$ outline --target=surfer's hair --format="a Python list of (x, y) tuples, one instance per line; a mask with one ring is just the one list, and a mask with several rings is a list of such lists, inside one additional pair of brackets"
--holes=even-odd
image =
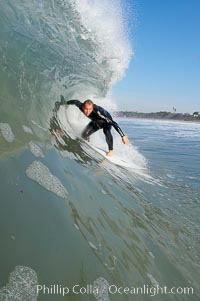
[(83, 106), (88, 105), (94, 105), (93, 101), (89, 99), (88, 99), (83, 102)]

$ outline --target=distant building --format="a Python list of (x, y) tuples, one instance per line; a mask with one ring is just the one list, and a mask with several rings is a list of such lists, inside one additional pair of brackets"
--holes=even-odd
[(199, 117), (200, 115), (200, 113), (199, 112), (195, 112), (191, 115), (193, 115), (193, 117)]

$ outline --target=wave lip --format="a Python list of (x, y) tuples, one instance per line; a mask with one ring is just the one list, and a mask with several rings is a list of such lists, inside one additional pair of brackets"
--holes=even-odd
[(123, 13), (122, 1), (118, 0), (117, 1), (105, 0), (96, 0), (92, 1), (84, 0), (72, 0), (71, 2), (75, 4), (76, 10), (79, 11), (81, 24), (87, 29), (87, 33), (80, 37), (85, 40), (92, 39), (93, 41), (98, 43), (97, 56), (98, 62), (103, 64), (107, 61), (109, 69), (112, 71), (113, 77), (110, 83), (113, 83), (123, 77), (125, 71), (130, 61), (133, 51), (129, 41), (128, 32), (126, 28), (126, 22)]

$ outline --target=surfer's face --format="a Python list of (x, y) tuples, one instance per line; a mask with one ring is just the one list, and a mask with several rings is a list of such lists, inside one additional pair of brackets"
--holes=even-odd
[(83, 113), (87, 116), (89, 116), (93, 110), (93, 105), (91, 104), (85, 104), (83, 107)]

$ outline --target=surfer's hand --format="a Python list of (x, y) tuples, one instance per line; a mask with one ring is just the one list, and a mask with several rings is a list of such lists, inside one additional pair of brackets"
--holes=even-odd
[(59, 110), (60, 106), (60, 102), (58, 101), (56, 101), (55, 104), (55, 112), (57, 112)]
[(66, 103), (65, 99), (63, 95), (60, 95), (60, 100), (61, 98), (60, 104), (62, 105), (66, 104)]
[(122, 142), (125, 144), (129, 144), (130, 143), (128, 137), (124, 136), (122, 138)]

